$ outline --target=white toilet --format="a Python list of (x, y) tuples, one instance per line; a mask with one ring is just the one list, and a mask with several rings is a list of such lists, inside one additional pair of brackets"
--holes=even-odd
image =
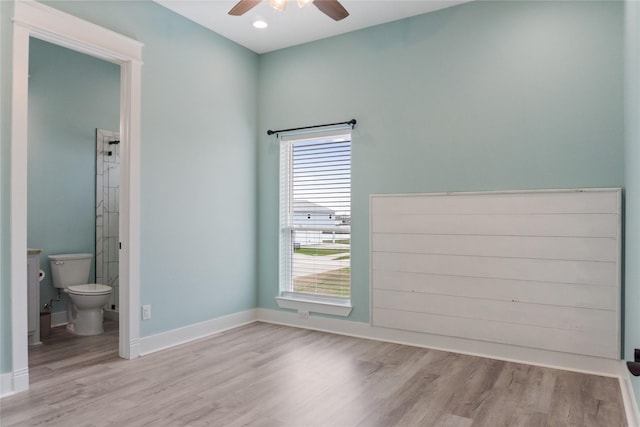
[(49, 255), (53, 284), (57, 288), (64, 288), (64, 292), (68, 294), (70, 298), (67, 311), (69, 322), (66, 329), (77, 335), (98, 335), (103, 333), (103, 307), (108, 301), (112, 290), (110, 286), (99, 284), (87, 284), (93, 254), (79, 253), (81, 254), (69, 254)]

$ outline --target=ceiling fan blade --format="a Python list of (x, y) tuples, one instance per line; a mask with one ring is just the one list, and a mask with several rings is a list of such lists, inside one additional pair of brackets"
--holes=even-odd
[(262, 1), (260, 0), (240, 0), (228, 13), (229, 15), (238, 16), (242, 15), (254, 7)]
[(328, 16), (337, 21), (341, 20), (349, 16), (349, 12), (340, 4), (338, 0), (314, 0), (313, 3), (318, 9)]

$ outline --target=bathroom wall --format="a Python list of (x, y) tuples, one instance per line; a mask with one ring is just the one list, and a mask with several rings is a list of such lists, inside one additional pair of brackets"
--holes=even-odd
[[(95, 254), (89, 280), (93, 281), (95, 276), (96, 178), (96, 128), (119, 129), (119, 102), (120, 70), (117, 65), (100, 60), (33, 38), (30, 42), (28, 174), (28, 202), (27, 247), (44, 249), (40, 257), (42, 271), (46, 272), (46, 277), (41, 283), (41, 304), (48, 302), (56, 293), (53, 287), (47, 254), (83, 252)], [(66, 310), (67, 295), (62, 294), (63, 300), (54, 304), (54, 312)]]
[(259, 184), (259, 307), (277, 309), (274, 299), (278, 292), (278, 151), (275, 137), (267, 137), (266, 130), (358, 119), (358, 124), (353, 134), (352, 181), (352, 309), (351, 320), (369, 322), (369, 194), (390, 193), (623, 186), (623, 4), (619, 2), (491, 2), (479, 1), (264, 55), (260, 57)]

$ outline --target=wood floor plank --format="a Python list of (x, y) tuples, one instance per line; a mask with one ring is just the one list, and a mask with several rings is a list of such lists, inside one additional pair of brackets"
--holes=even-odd
[(616, 379), (533, 366), (256, 322), (236, 329), (130, 361), (117, 358), (117, 324), (110, 324), (105, 334), (97, 337), (74, 337), (61, 328), (54, 328), (51, 338), (41, 345), (30, 348), (30, 390), (4, 399), (0, 402), (0, 423), (3, 427), (22, 426), (191, 426), (292, 426), (370, 427), (383, 426), (499, 427), (504, 426), (627, 426), (620, 389)]

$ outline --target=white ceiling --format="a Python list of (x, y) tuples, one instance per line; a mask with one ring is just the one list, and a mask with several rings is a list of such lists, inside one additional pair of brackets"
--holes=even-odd
[[(470, 0), (340, 0), (341, 4), (349, 11), (350, 16), (337, 22), (325, 15), (312, 4), (300, 9), (295, 0), (287, 0), (286, 10), (282, 12), (273, 9), (266, 0), (262, 2), (242, 16), (231, 16), (226, 13), (236, 4), (238, 0), (154, 0), (159, 4), (205, 27), (258, 53), (264, 53), (372, 26), (453, 6)], [(253, 27), (252, 22), (259, 16), (269, 24), (268, 28), (260, 30)]]

